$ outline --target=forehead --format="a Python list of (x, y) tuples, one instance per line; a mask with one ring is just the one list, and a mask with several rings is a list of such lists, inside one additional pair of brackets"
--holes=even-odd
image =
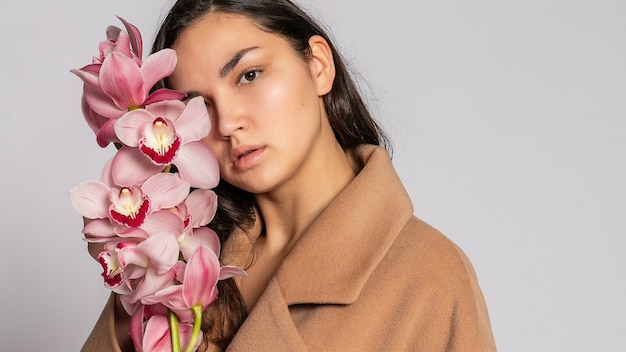
[(174, 86), (182, 81), (189, 83), (199, 78), (197, 74), (201, 70), (205, 79), (218, 74), (222, 66), (227, 62), (232, 59), (235, 54), (246, 48), (261, 48), (266, 55), (286, 51), (292, 51), (291, 46), (281, 37), (262, 29), (254, 22), (245, 16), (225, 13), (209, 13), (181, 32), (178, 38), (172, 47), (177, 53), (178, 62), (175, 70), (169, 80)]
[(179, 56), (185, 56), (189, 54), (203, 53), (205, 55), (211, 55), (216, 59), (220, 56), (225, 58), (244, 47), (249, 46), (259, 46), (262, 44), (268, 45), (279, 38), (279, 37), (261, 29), (258, 25), (248, 18), (240, 15), (219, 13), (211, 13), (204, 16), (198, 21), (182, 31), (172, 48), (176, 50)]

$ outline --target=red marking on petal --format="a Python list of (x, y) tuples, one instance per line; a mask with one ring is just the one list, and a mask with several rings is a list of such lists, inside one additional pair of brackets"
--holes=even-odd
[(102, 255), (98, 259), (103, 268), (103, 272), (102, 275), (104, 279), (105, 283), (111, 287), (115, 287), (119, 285), (122, 281), (122, 274), (120, 269), (118, 268), (112, 270), (109, 266), (106, 260)]
[(113, 209), (114, 208), (109, 209), (109, 214), (112, 219), (119, 224), (129, 227), (134, 228), (138, 227), (142, 225), (146, 217), (149, 208), (150, 202), (148, 198), (145, 198), (136, 214), (132, 215), (125, 215), (118, 212)]
[(172, 144), (163, 150), (155, 150), (149, 147), (145, 144), (143, 138), (139, 143), (139, 148), (141, 152), (151, 159), (154, 164), (163, 166), (171, 164), (176, 156), (178, 151), (181, 144), (181, 138), (177, 135), (175, 139)]

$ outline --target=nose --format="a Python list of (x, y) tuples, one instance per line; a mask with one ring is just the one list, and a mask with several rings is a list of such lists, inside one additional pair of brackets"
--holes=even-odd
[(247, 130), (248, 126), (248, 120), (246, 119), (246, 115), (243, 104), (222, 102), (218, 105), (216, 104), (213, 113), (215, 117), (216, 128), (219, 134), (222, 139), (227, 139), (231, 137), (235, 134)]

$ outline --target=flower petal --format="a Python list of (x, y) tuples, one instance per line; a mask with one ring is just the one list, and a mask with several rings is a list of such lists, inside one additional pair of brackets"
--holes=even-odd
[(143, 346), (144, 334), (143, 323), (144, 307), (142, 304), (132, 315), (130, 321), (129, 331), (136, 351), (139, 352), (143, 352)]
[(99, 74), (95, 73), (93, 69), (89, 69), (97, 66), (92, 64), (93, 65), (88, 65), (80, 69), (73, 69), (69, 71), (74, 74), (80, 78), (83, 82), (85, 86), (84, 89), (88, 87), (92, 89), (100, 90), (99, 79)]
[[(153, 304), (144, 307), (144, 315), (146, 319), (148, 319), (153, 316), (156, 315), (164, 315), (164, 316), (169, 314), (168, 309), (167, 307), (161, 304)], [(139, 305), (142, 305), (141, 301), (140, 301), (135, 304)]]
[(165, 88), (161, 88), (151, 93), (143, 104), (147, 105), (152, 104), (158, 102), (170, 100), (174, 101), (178, 101), (184, 98), (186, 94), (181, 92)]
[(186, 260), (189, 260), (199, 247), (205, 247), (209, 249), (219, 256), (221, 244), (217, 235), (213, 230), (206, 227), (202, 227), (191, 230), (189, 235), (184, 238), (184, 240), (179, 243), (180, 250)]
[(114, 187), (115, 185), (112, 178), (111, 167), (112, 162), (112, 158), (108, 160), (107, 160), (104, 165), (101, 174), (101, 181), (105, 184), (110, 187)]
[(176, 129), (182, 140), (182, 144), (186, 144), (190, 142), (200, 140), (208, 135), (211, 127), (211, 124), (208, 112), (204, 102), (203, 98), (198, 96), (191, 99), (188, 103), (185, 109), (177, 120), (175, 120)]
[[(182, 284), (177, 284), (168, 286), (154, 293), (154, 294), (145, 296), (141, 298), (141, 303), (153, 306), (156, 304), (157, 306), (162, 305), (174, 311), (178, 317), (179, 321), (186, 323), (193, 323), (194, 319), (193, 311), (187, 307), (183, 299), (182, 292)], [(180, 263), (184, 265), (181, 261)]]
[[(116, 235), (122, 238), (127, 239), (144, 239), (149, 237), (150, 236), (146, 231), (141, 228), (135, 228), (119, 227), (115, 229), (115, 231)], [(147, 220), (149, 218), (146, 218), (146, 222)], [(144, 223), (145, 225), (145, 220)]]
[[(179, 323), (179, 333), (181, 342), (181, 346), (188, 346), (191, 341), (193, 330), (193, 323)], [(196, 343), (192, 351), (197, 351), (198, 348), (203, 340), (202, 336), (203, 336), (202, 332), (200, 329)]]
[(109, 219), (95, 219), (88, 222), (84, 227), (82, 232), (87, 235), (100, 238), (115, 238), (115, 233), (113, 227)]
[(120, 109), (127, 110), (131, 110), (142, 105), (148, 94), (144, 89), (144, 78), (140, 69), (132, 59), (120, 53), (112, 52), (103, 62), (100, 72), (100, 85), (102, 89), (115, 103)]
[(86, 100), (83, 94), (81, 101), (81, 107), (84, 118), (88, 125), (97, 136), (100, 129), (109, 119), (97, 113), (92, 109), (90, 107)]
[(84, 238), (84, 241), (88, 242), (86, 243), (100, 244), (104, 244), (118, 240), (118, 237), (87, 237), (89, 238)]
[(103, 45), (102, 43), (108, 43), (117, 41), (118, 38), (121, 31), (122, 30), (118, 27), (113, 25), (111, 25), (107, 27), (105, 32), (107, 41), (101, 43), (101, 45)]
[(120, 141), (126, 145), (132, 147), (137, 147), (139, 142), (142, 137), (141, 131), (144, 126), (154, 121), (155, 117), (152, 113), (144, 109), (137, 109), (127, 113), (117, 120), (114, 126), (115, 132)]
[(103, 148), (107, 146), (110, 142), (118, 142), (119, 140), (115, 133), (114, 128), (115, 122), (116, 124), (117, 119), (110, 118), (103, 124), (97, 134), (97, 142), (99, 146)]
[(218, 206), (217, 195), (212, 190), (206, 189), (196, 189), (188, 195), (185, 201), (188, 213), (190, 214), (192, 220), (191, 227), (195, 228), (209, 224), (214, 216)]
[(142, 347), (144, 351), (157, 352), (167, 352), (171, 351), (171, 345), (169, 321), (167, 317), (160, 315), (154, 315), (146, 323)]
[(183, 282), (183, 296), (188, 308), (198, 304), (207, 305), (212, 303), (217, 296), (216, 284), (218, 280), (220, 268), (219, 267), (219, 261), (215, 253), (204, 247), (199, 247), (189, 260), (185, 269), (185, 276)]
[(213, 153), (204, 143), (198, 141), (185, 144), (179, 149), (178, 154), (173, 162), (177, 167), (183, 180), (189, 183), (192, 187), (210, 189), (216, 187), (219, 181), (219, 167), (216, 159)]
[(124, 114), (127, 110), (127, 108), (122, 109), (113, 102), (112, 99), (99, 88), (93, 88), (84, 84), (83, 93), (85, 98), (88, 105), (97, 113), (105, 117), (110, 118), (118, 118)]
[(143, 47), (142, 37), (140, 32), (137, 27), (127, 21), (121, 17), (117, 16), (119, 20), (123, 23), (128, 34), (132, 50), (139, 59), (140, 60), (142, 59)]
[(111, 167), (113, 180), (115, 184), (124, 187), (132, 187), (130, 186), (141, 184), (151, 176), (161, 171), (162, 167), (154, 164), (137, 149), (125, 146), (118, 150), (113, 159)]
[(163, 304), (167, 307), (176, 307), (180, 309), (187, 309), (182, 299), (182, 284), (177, 284), (168, 286), (154, 293), (154, 294), (145, 296), (141, 298), (141, 303), (147, 305)]
[(175, 271), (173, 270), (168, 271), (162, 274), (157, 274), (154, 270), (148, 269), (145, 273), (144, 277), (140, 279), (139, 283), (138, 283), (136, 288), (131, 297), (131, 302), (135, 302), (139, 301), (142, 297), (153, 294), (158, 291), (171, 284), (175, 277)]
[(179, 174), (163, 173), (158, 173), (145, 181), (141, 188), (144, 193), (150, 198), (153, 211), (161, 209), (166, 209), (174, 207), (184, 201), (189, 194), (190, 186), (180, 178)]
[(138, 244), (133, 246), (127, 246), (119, 249), (117, 256), (122, 266), (125, 267), (131, 265), (131, 264), (141, 268), (145, 268), (150, 264), (150, 259), (138, 246)]
[(163, 232), (152, 236), (137, 245), (137, 248), (148, 257), (150, 258), (150, 266), (158, 275), (163, 274), (171, 269), (178, 260), (179, 252), (179, 247), (175, 235), (167, 232)]
[(160, 101), (146, 106), (146, 110), (148, 110), (153, 116), (157, 117), (161, 117), (171, 121), (176, 121), (183, 112), (186, 106), (182, 101), (176, 100), (167, 100), (163, 101)]
[(220, 271), (219, 280), (222, 280), (230, 278), (236, 276), (247, 276), (247, 273), (240, 268), (235, 266), (221, 266)]
[(183, 220), (179, 216), (173, 212), (168, 210), (160, 210), (149, 215), (141, 226), (141, 229), (151, 236), (161, 232), (169, 232), (177, 236), (181, 234), (184, 230)]
[(132, 59), (135, 55), (131, 51), (131, 42), (130, 38), (129, 33), (120, 30), (117, 37), (114, 41), (114, 44), (112, 52), (116, 52), (125, 56)]
[(89, 182), (84, 182), (72, 188), (68, 193), (71, 203), (78, 212), (85, 217), (91, 219), (102, 219), (108, 217), (108, 208), (110, 203), (108, 196), (110, 188), (101, 182), (95, 181), (87, 181)]
[(159, 51), (148, 56), (141, 66), (141, 71), (145, 79), (144, 81), (145, 86), (148, 90), (162, 79), (172, 74), (176, 66), (177, 61), (176, 52), (172, 49), (167, 48)]

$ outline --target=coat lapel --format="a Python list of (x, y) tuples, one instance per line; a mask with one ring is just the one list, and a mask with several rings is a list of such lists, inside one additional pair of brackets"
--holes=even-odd
[(227, 349), (228, 352), (249, 351), (261, 352), (266, 351), (306, 351), (307, 348), (299, 333), (292, 319), (287, 305), (275, 278), (270, 281), (268, 286), (243, 324), (240, 328)]

